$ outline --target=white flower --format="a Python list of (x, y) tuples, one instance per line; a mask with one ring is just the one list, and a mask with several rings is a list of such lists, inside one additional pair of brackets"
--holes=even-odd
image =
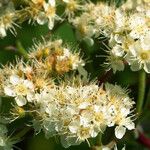
[(123, 71), (125, 67), (124, 64), (123, 59), (120, 57), (115, 56), (113, 53), (110, 53), (110, 54), (107, 58), (105, 63), (104, 64), (109, 71), (112, 67), (114, 73), (116, 73), (116, 71)]
[(148, 28), (147, 23), (146, 25), (146, 20), (144, 16), (139, 14), (136, 14), (132, 15), (129, 19), (130, 23), (129, 21), (130, 26), (129, 26), (131, 30), (130, 35), (133, 39), (137, 39), (144, 35), (149, 29)]
[(55, 8), (55, 6), (52, 2), (52, 6), (50, 2), (50, 4), (46, 3), (44, 5), (44, 9), (46, 13), (46, 17), (48, 18), (48, 26), (50, 30), (53, 29), (54, 25), (54, 23), (56, 15)]
[(74, 70), (78, 68), (80, 66), (85, 66), (85, 64), (83, 60), (79, 58), (80, 57), (76, 55), (72, 55), (70, 59), (72, 63), (72, 69)]
[[(130, 66), (131, 64), (131, 70), (133, 71), (137, 71), (143, 68), (147, 73), (150, 73), (150, 52), (149, 48), (148, 50), (146, 50), (142, 48), (142, 43), (141, 45), (140, 41), (136, 41), (132, 47), (130, 47), (130, 51), (131, 52), (127, 53), (126, 57), (125, 57), (127, 61), (129, 64)], [(147, 40), (146, 38), (145, 40)]]
[(116, 31), (114, 32), (119, 32), (125, 30), (128, 23), (127, 16), (126, 18), (125, 12), (122, 11), (124, 10), (118, 9), (115, 11), (115, 19)]
[[(114, 149), (114, 150), (118, 150), (116, 143)], [(125, 145), (124, 147), (120, 150), (125, 150)]]
[(43, 9), (44, 9), (43, 11), (39, 11), (39, 12), (36, 18), (37, 22), (41, 25), (42, 25), (48, 22), (48, 26), (50, 30), (52, 30), (54, 26), (54, 23), (55, 19), (58, 20), (62, 19), (56, 15), (56, 6), (55, 2), (56, 4), (55, 0), (50, 0), (47, 2), (42, 2)]
[(68, 17), (69, 20), (73, 18), (71, 17), (74, 17), (74, 15), (77, 10), (81, 10), (82, 9), (82, 5), (80, 5), (80, 1), (76, 0), (63, 0), (66, 4), (65, 13)]
[(32, 97), (27, 95), (31, 95), (32, 92), (34, 92), (34, 87), (32, 82), (28, 80), (25, 80), (16, 75), (11, 75), (9, 79), (9, 81), (8, 85), (5, 85), (4, 89), (4, 93), (8, 96), (15, 97), (16, 102), (18, 106), (22, 106), (26, 104), (27, 102), (27, 98), (28, 96), (28, 100), (31, 101), (29, 98), (30, 97)]

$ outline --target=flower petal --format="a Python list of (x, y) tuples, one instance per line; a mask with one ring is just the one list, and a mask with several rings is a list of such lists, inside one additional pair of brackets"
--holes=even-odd
[(11, 87), (5, 87), (4, 89), (4, 93), (8, 96), (14, 97), (16, 95), (14, 91)]
[(15, 100), (18, 106), (22, 106), (26, 105), (27, 101), (26, 98), (23, 97), (23, 96), (19, 96), (15, 98)]
[(144, 65), (144, 70), (148, 73), (150, 73), (150, 61), (147, 61)]
[(117, 126), (115, 129), (115, 136), (119, 139), (121, 139), (124, 135), (126, 131), (126, 128), (122, 126)]
[(20, 79), (17, 75), (11, 75), (10, 78), (10, 83), (14, 84), (12, 85), (17, 85), (19, 83)]

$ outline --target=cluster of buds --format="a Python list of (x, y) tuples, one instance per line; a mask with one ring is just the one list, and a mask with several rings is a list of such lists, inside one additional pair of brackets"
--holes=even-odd
[(84, 66), (84, 64), (83, 60), (79, 57), (79, 53), (72, 53), (70, 49), (63, 46), (62, 44), (62, 40), (57, 40), (53, 41), (50, 41), (42, 43), (37, 44), (33, 47), (34, 51), (30, 52), (29, 55), (29, 61), (26, 63), (19, 59), (17, 65), (8, 65), (1, 69), (1, 75), (0, 79), (2, 83), (0, 87), (0, 93), (4, 93), (7, 97), (8, 96), (14, 97), (18, 106), (22, 106), (27, 104), (27, 102), (32, 102), (34, 95), (45, 88), (45, 87), (49, 89), (49, 87), (53, 86), (53, 82), (50, 78), (58, 75), (62, 75), (70, 71), (78, 69), (79, 66)]
[(37, 64), (37, 68), (39, 72), (43, 72), (43, 70), (47, 70), (45, 72), (49, 74), (63, 74), (68, 72), (72, 70), (76, 70), (79, 66), (83, 66), (85, 65), (84, 61), (80, 58), (79, 52), (75, 52), (78, 50), (74, 50), (74, 52), (73, 53), (73, 49), (69, 48), (69, 46), (63, 46), (63, 43), (61, 39), (58, 40), (41, 43), (35, 44), (31, 50), (31, 54), (30, 52), (29, 57), (30, 58), (37, 63), (34, 64)]

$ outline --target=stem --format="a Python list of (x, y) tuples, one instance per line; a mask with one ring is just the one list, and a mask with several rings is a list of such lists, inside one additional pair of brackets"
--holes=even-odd
[(150, 109), (148, 108), (150, 103), (149, 102), (150, 93), (150, 89), (149, 87), (148, 93), (146, 97), (146, 102), (144, 108), (146, 109)]
[(16, 140), (20, 139), (21, 138), (29, 131), (30, 131), (31, 128), (26, 126), (25, 128), (12, 137), (11, 139)]
[(2, 100), (0, 96), (0, 112), (1, 112)]
[(23, 55), (25, 59), (28, 59), (28, 55), (26, 50), (24, 48), (19, 40), (15, 42), (17, 43), (16, 44), (18, 52)]
[(96, 139), (96, 143), (98, 146), (102, 146), (102, 135), (103, 134), (99, 133)]
[(93, 146), (91, 150), (102, 150), (102, 135), (103, 134), (99, 133), (96, 138), (96, 144), (97, 145)]
[(144, 101), (145, 94), (146, 82), (146, 74), (144, 70), (141, 70), (139, 73), (139, 80), (138, 93), (137, 106), (136, 107), (138, 115), (140, 115), (140, 113), (141, 113)]

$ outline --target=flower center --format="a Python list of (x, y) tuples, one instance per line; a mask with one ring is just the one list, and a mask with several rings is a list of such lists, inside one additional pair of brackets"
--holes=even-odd
[(148, 60), (149, 58), (149, 54), (145, 52), (142, 52), (140, 56), (142, 60)]
[(68, 10), (74, 12), (76, 10), (77, 6), (76, 2), (75, 1), (71, 1), (73, 2), (68, 3), (67, 8)]
[(16, 90), (17, 95), (27, 95), (28, 90), (27, 87), (23, 86), (25, 85), (20, 84), (18, 85), (17, 85), (15, 90)]

